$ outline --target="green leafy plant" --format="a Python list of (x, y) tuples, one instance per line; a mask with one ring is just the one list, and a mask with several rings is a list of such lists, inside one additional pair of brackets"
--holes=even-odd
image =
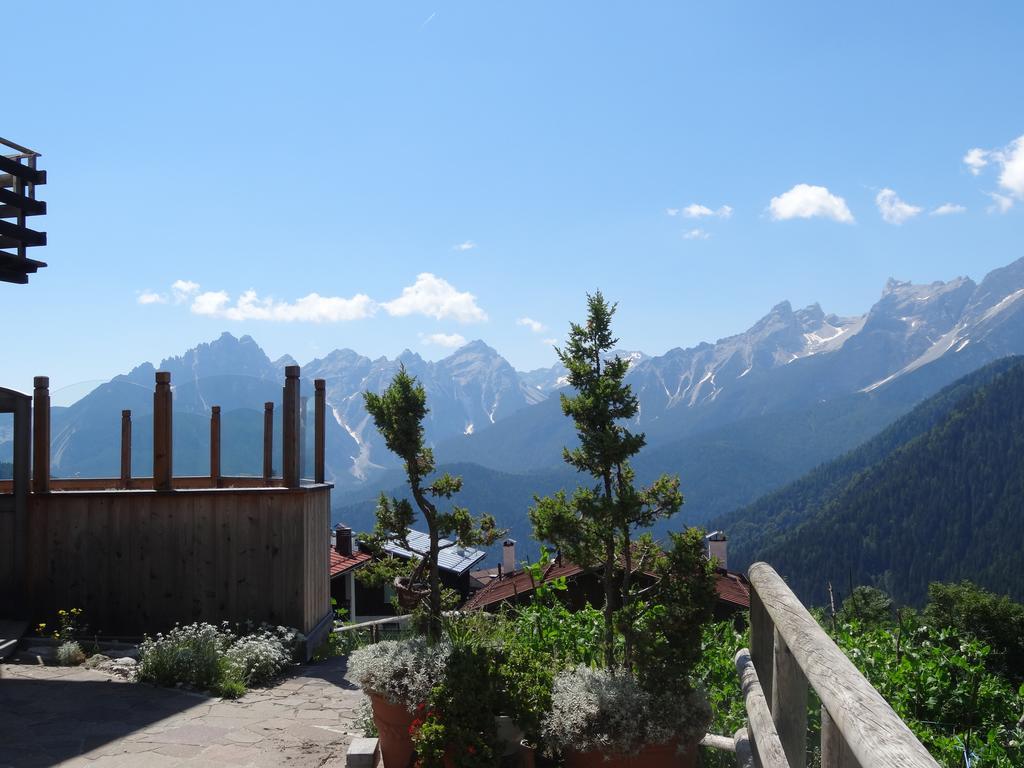
[(86, 654), (79, 643), (73, 640), (69, 640), (64, 642), (57, 648), (56, 657), (59, 664), (63, 666), (76, 666), (82, 663), (86, 660)]
[[(84, 620), (84, 610), (80, 608), (73, 608), (66, 610), (62, 609), (57, 612), (57, 628), (48, 634), (55, 640), (60, 641), (69, 641), (81, 638), (87, 633), (88, 628)], [(48, 623), (41, 623), (36, 626), (36, 633), (42, 636), (47, 634)]]
[(410, 713), (429, 697), (431, 690), (443, 679), (451, 647), (443, 641), (430, 645), (424, 637), (417, 637), (406, 640), (382, 641), (359, 649), (350, 655), (347, 672), (366, 691), (375, 693), (387, 699), (390, 703), (403, 705)]
[[(645, 445), (645, 435), (633, 433), (628, 425), (638, 412), (638, 400), (625, 380), (630, 361), (610, 355), (617, 342), (610, 328), (616, 308), (598, 292), (587, 296), (587, 323), (571, 325), (566, 347), (555, 351), (568, 370), (568, 381), (576, 394), (561, 394), (562, 411), (574, 421), (580, 446), (562, 451), (566, 462), (592, 478), (592, 485), (578, 487), (569, 497), (564, 491), (537, 500), (530, 513), (536, 537), (555, 546), (565, 556), (600, 575), (603, 584), (602, 631), (600, 642), (602, 672), (591, 672), (586, 665), (563, 670), (554, 679), (551, 716), (543, 727), (550, 742), (560, 748), (585, 749), (596, 743), (594, 734), (599, 732), (606, 745), (628, 754), (640, 737), (667, 742), (673, 721), (679, 737), (687, 736), (707, 714), (692, 686), (690, 674), (701, 653), (701, 626), (711, 618), (714, 599), (712, 564), (704, 557), (700, 531), (672, 534), (668, 553), (641, 531), (677, 512), (683, 502), (678, 478), (664, 475), (647, 487), (637, 488), (630, 460)], [(646, 707), (645, 701), (658, 703), (638, 711), (637, 718), (647, 718), (642, 724), (623, 720), (614, 711), (599, 712), (593, 707)], [(693, 718), (684, 715), (669, 701), (689, 705)], [(589, 707), (585, 718), (578, 707), (584, 700)]]
[[(427, 635), (436, 641), (441, 635), (442, 591), (438, 569), (438, 555), (442, 549), (453, 546), (490, 545), (505, 532), (496, 528), (493, 517), (485, 514), (475, 519), (466, 508), (454, 505), (446, 512), (436, 506), (442, 500), (447, 502), (462, 489), (462, 480), (447, 473), (428, 481), (435, 468), (433, 450), (425, 445), (423, 421), (428, 412), (425, 389), (402, 366), (383, 394), (364, 392), (364, 403), (387, 447), (403, 461), (410, 492), (428, 530), (429, 545), (425, 550), (410, 545), (409, 535), (416, 518), (412, 505), (407, 499), (389, 498), (382, 492), (376, 510), (376, 524), (372, 534), (360, 537), (360, 542), (379, 555), (383, 554), (384, 545), (390, 541), (417, 555), (418, 560), (411, 575), (400, 577), (405, 588), (412, 594), (421, 594), (426, 605), (425, 628)], [(447, 544), (441, 544), (440, 539), (453, 537)]]

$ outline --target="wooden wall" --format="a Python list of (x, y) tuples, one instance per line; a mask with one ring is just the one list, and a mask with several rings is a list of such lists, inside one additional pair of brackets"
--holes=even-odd
[(330, 485), (317, 485), (298, 488), (204, 489), (157, 492), (141, 490), (97, 491), (60, 491), (30, 496), (29, 588), (34, 621), (53, 621), (56, 610), (82, 607), (91, 629), (105, 635), (136, 636), (165, 630), (177, 623), (254, 620), (296, 627), (307, 633), (331, 613), (329, 598)]

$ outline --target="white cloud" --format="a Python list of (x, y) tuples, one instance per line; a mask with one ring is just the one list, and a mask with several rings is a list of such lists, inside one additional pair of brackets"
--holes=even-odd
[[(1000, 149), (987, 150), (979, 148), (971, 148), (964, 157), (963, 161), (974, 175), (979, 175), (982, 169), (989, 165), (997, 165), (999, 169), (998, 182), (1003, 191), (1013, 198), (1024, 201), (1024, 134)], [(1004, 212), (1011, 207), (1000, 200), (1007, 196), (990, 193), (997, 202), (997, 208)]]
[(167, 298), (161, 294), (147, 290), (145, 290), (138, 295), (137, 300), (138, 303), (143, 305), (167, 303)]
[(875, 202), (884, 221), (891, 224), (899, 225), (921, 213), (922, 208), (908, 203), (899, 198), (893, 189), (883, 188), (876, 196)]
[(992, 192), (988, 194), (993, 201), (993, 205), (988, 208), (989, 213), (997, 212), (1002, 214), (1007, 212), (1014, 206), (1014, 200), (1010, 197), (998, 193)]
[(448, 348), (458, 348), (466, 345), (466, 340), (461, 334), (453, 334), (436, 333), (422, 336), (421, 337), (423, 343)]
[(947, 203), (940, 205), (930, 212), (930, 215), (935, 216), (941, 216), (964, 213), (967, 209), (965, 206), (948, 202)]
[(200, 285), (196, 282), (184, 280), (177, 280), (172, 284), (171, 289), (175, 303), (184, 303), (192, 296), (198, 293), (200, 289)]
[(477, 305), (475, 297), (471, 293), (458, 291), (447, 281), (430, 273), (425, 272), (418, 275), (414, 284), (403, 289), (401, 296), (391, 301), (382, 303), (381, 306), (392, 316), (404, 316), (419, 314), (438, 319), (453, 318), (463, 323), (483, 321), (487, 320), (487, 314)]
[(541, 333), (546, 330), (546, 327), (540, 322), (528, 317), (521, 317), (516, 321), (516, 325), (529, 327), (532, 332), (537, 333)]
[(980, 174), (982, 169), (989, 164), (989, 151), (979, 148), (971, 148), (965, 155), (961, 161), (968, 166), (969, 171), (976, 176)]
[(826, 187), (803, 184), (797, 184), (787, 192), (771, 199), (769, 209), (771, 217), (775, 220), (787, 220), (797, 218), (806, 219), (816, 217), (828, 218), (845, 223), (851, 223), (855, 220), (844, 199), (831, 193)]
[(468, 251), (476, 248), (477, 245), (474, 241), (468, 240), (454, 246), (453, 245), (453, 250), (456, 250), (462, 252)]
[[(732, 207), (728, 205), (724, 205), (715, 210), (701, 204), (694, 203), (682, 209), (682, 213), (685, 217), (690, 218), (716, 217), (726, 219), (731, 217), (733, 211)], [(668, 209), (671, 210), (679, 210), (677, 209)], [(671, 213), (669, 215), (676, 215)]]
[(679, 208), (666, 208), (665, 211), (668, 216), (673, 217), (677, 216), (681, 213)]
[(376, 304), (365, 294), (358, 294), (350, 298), (326, 297), (314, 292), (293, 302), (278, 301), (270, 297), (261, 298), (253, 289), (243, 293), (234, 304), (226, 291), (208, 291), (195, 296), (191, 305), (191, 311), (196, 314), (235, 320), (264, 320), (286, 322), (340, 322), (368, 318), (376, 312)]
[(683, 233), (683, 238), (689, 240), (708, 240), (711, 236), (711, 234), (700, 228), (695, 228)]
[(541, 341), (546, 345), (553, 346), (557, 346), (560, 342), (560, 340), (556, 338), (546, 338)]

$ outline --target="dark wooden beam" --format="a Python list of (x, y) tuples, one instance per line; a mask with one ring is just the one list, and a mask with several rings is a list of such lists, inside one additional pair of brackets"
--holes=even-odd
[(40, 268), (48, 266), (45, 262), (21, 257), (16, 254), (11, 254), (0, 250), (0, 268), (9, 271), (15, 271), (27, 273), (34, 273)]
[[(46, 171), (33, 169), (28, 166), (4, 156), (0, 155), (0, 171), (18, 178), (27, 183), (42, 185), (46, 184)], [(13, 186), (13, 184), (8, 184), (5, 186)]]
[(16, 193), (9, 189), (4, 189), (0, 184), (0, 204), (5, 208), (11, 208), (21, 212), (27, 216), (44, 215), (47, 211), (47, 205), (45, 201), (37, 200)]
[(0, 282), (5, 282), (15, 284), (28, 284), (28, 278), (27, 273), (0, 268)]
[(0, 219), (0, 235), (7, 239), (15, 241), (28, 247), (35, 246), (45, 246), (47, 241), (46, 233), (20, 226), (16, 224)]

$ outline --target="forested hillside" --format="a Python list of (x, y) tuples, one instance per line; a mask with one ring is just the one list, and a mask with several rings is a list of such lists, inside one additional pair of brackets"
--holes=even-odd
[(1019, 567), (1024, 541), (1024, 387), (1024, 359), (1010, 357), (974, 373), (932, 397), (861, 448), (812, 472), (809, 476), (716, 523), (733, 536), (732, 563), (743, 566), (755, 559), (768, 561), (785, 576), (801, 598), (812, 603), (825, 603), (829, 581), (842, 593), (851, 584), (874, 584), (901, 602), (922, 603), (930, 581), (967, 579), (1019, 599), (1024, 595), (1024, 575)]

